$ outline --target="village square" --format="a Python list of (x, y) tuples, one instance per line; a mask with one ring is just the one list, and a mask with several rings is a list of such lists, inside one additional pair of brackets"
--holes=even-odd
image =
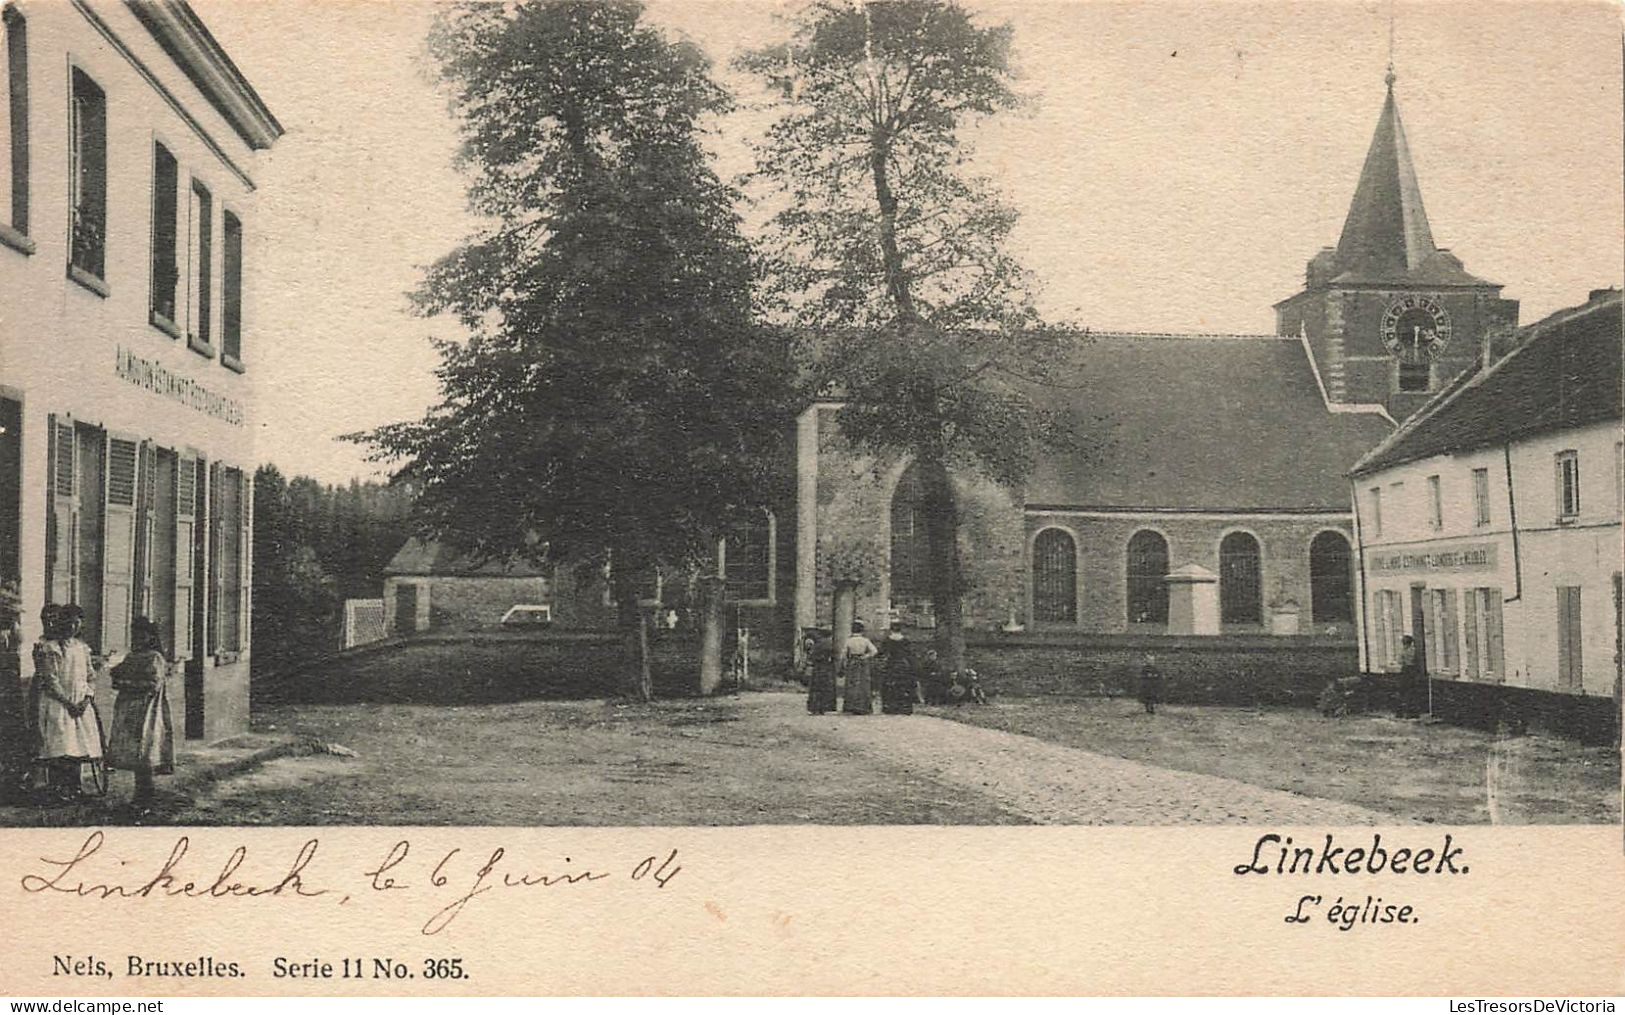
[[(1185, 36), (1167, 11), (958, 2), (400, 4), (397, 22), (364, 26), (340, 4), (307, 16), (362, 33), (353, 65), (293, 69), (266, 54), (290, 14), (274, 3), (5, 0), (0, 174), (0, 825), (1606, 824), (1620, 822), (1622, 563), (1620, 61), (1616, 21), (1501, 4), (1199, 11)], [(1066, 57), (1105, 30), (1131, 42), (1081, 68)]]

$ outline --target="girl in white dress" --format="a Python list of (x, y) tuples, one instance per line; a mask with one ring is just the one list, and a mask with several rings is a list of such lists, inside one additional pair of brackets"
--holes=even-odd
[(91, 663), (88, 646), (74, 636), (73, 622), (65, 607), (49, 612), (49, 626), (34, 651), (39, 747), (38, 758), (47, 764), (49, 786), (59, 797), (72, 797), (80, 791), (80, 764), (103, 757), (100, 733), (92, 708)]

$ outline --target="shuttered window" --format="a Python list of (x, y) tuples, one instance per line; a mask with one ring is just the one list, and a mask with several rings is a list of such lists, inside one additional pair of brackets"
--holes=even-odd
[(54, 414), (49, 421), (49, 477), (50, 499), (47, 520), (46, 571), (47, 598), (51, 604), (65, 604), (75, 601), (77, 588), (78, 504), (77, 438), (72, 420)]
[(1583, 689), (1583, 653), (1581, 588), (1575, 586), (1557, 587), (1558, 659), (1558, 690), (1577, 693)]
[(70, 162), (71, 218), (70, 265), (98, 279), (105, 278), (106, 206), (107, 190), (106, 137), (107, 128), (105, 94), (99, 86), (80, 69), (74, 68), (71, 79), (71, 131)]
[(245, 632), (248, 572), (246, 548), (250, 507), (247, 502), (247, 476), (239, 469), (216, 465), (211, 468), (212, 481), (209, 514), (213, 558), (210, 563), (212, 597), (210, 645), (216, 655), (242, 652), (246, 644)]
[(1472, 471), (1475, 526), (1482, 527), (1490, 524), (1491, 516), (1488, 472), (1487, 468), (1479, 468)]
[(0, 165), (0, 173), (5, 173), (6, 185), (0, 193), (9, 193), (9, 224), (18, 235), (26, 236), (29, 230), (30, 162), (28, 64), (27, 31), (26, 20), (14, 6), (6, 6), (0, 16), (4, 31), (6, 68), (5, 84), (9, 135), (9, 149)]
[(225, 210), (223, 217), (222, 290), (222, 361), (226, 366), (239, 371), (243, 369), (242, 330), (242, 291), (243, 243), (241, 222), (234, 213)]
[(151, 242), (151, 311), (160, 327), (166, 324), (173, 329), (177, 318), (177, 289), (179, 278), (178, 251), (178, 167), (175, 159), (163, 144), (155, 143), (153, 147), (153, 186)]
[(127, 437), (111, 436), (107, 444), (107, 473), (104, 521), (101, 621), (101, 651), (127, 651), (134, 604), (135, 569), (138, 531), (137, 502), (139, 467), (139, 443)]
[(197, 519), (200, 513), (199, 500), (203, 488), (198, 478), (203, 464), (194, 457), (185, 454), (178, 456), (175, 474), (173, 595), (172, 617), (174, 626), (172, 646), (176, 659), (189, 659), (200, 653), (200, 647), (194, 644), (194, 613), (197, 607), (198, 535)]
[(212, 352), (213, 226), (212, 198), (207, 186), (194, 179), (190, 192), (190, 239), (189, 246), (187, 327), (194, 348), (206, 354)]

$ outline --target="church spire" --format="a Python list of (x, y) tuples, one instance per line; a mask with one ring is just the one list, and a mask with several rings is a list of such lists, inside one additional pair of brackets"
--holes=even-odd
[(1401, 277), (1418, 268), (1437, 252), (1423, 205), (1420, 190), (1393, 91), (1395, 77), (1391, 62), (1386, 77), (1388, 92), (1337, 247), (1337, 259), (1343, 269), (1370, 278)]

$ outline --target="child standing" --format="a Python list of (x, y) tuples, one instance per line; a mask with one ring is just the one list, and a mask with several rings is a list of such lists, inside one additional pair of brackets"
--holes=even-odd
[(1163, 676), (1156, 664), (1154, 653), (1147, 652), (1144, 656), (1142, 668), (1139, 679), (1139, 698), (1147, 714), (1155, 714), (1157, 704), (1161, 701), (1163, 689)]
[(173, 732), (167, 695), (167, 681), (171, 666), (164, 653), (159, 629), (148, 619), (140, 616), (132, 623), (132, 652), (112, 670), (112, 681), (117, 693), (108, 753), (108, 766), (134, 771), (135, 791), (132, 803), (140, 808), (151, 804), (154, 794), (153, 776), (173, 772)]
[(73, 621), (66, 607), (48, 608), (42, 616), (47, 629), (34, 651), (39, 749), (38, 757), (47, 767), (49, 789), (60, 799), (70, 799), (80, 792), (80, 764), (102, 757), (100, 733), (93, 712), (89, 651), (79, 651), (83, 644), (74, 635)]

